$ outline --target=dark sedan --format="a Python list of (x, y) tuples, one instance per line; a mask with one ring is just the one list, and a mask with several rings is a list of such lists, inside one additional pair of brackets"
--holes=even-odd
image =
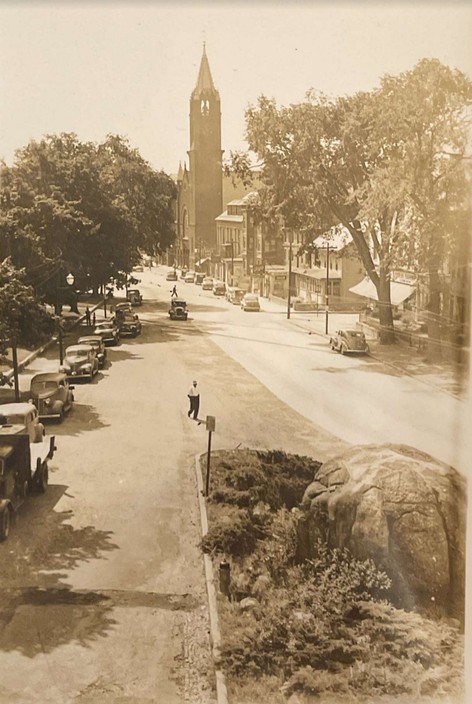
[(331, 337), (329, 343), (332, 350), (336, 350), (342, 354), (369, 354), (369, 347), (363, 332), (352, 329), (343, 329), (337, 331), (334, 336)]

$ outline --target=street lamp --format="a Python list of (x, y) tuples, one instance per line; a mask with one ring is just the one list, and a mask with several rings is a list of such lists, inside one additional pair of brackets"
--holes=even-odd
[[(326, 286), (325, 295), (325, 334), (328, 334), (329, 324), (328, 326), (329, 316), (329, 287), (330, 283), (329, 272), (329, 268), (330, 246), (328, 241), (325, 247), (316, 247), (316, 250), (326, 250), (326, 277), (325, 288)], [(316, 264), (316, 258), (315, 261)]]
[(61, 311), (62, 307), (62, 302), (60, 294), (61, 290), (69, 290), (74, 283), (75, 279), (74, 275), (70, 272), (65, 278), (68, 285), (67, 287), (60, 286), (62, 270), (60, 268), (59, 272), (58, 283), (56, 295), (56, 309), (58, 333), (59, 351), (59, 361), (61, 366), (63, 363), (63, 358), (64, 354), (63, 349), (63, 330), (60, 318)]

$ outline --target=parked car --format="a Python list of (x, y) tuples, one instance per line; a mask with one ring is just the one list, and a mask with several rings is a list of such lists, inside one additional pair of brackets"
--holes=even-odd
[(104, 321), (97, 324), (92, 335), (101, 337), (103, 341), (106, 346), (114, 345), (118, 344), (120, 335), (118, 327), (114, 321), (109, 319), (108, 321)]
[(245, 290), (235, 287), (228, 287), (226, 291), (226, 299), (234, 305), (239, 305), (241, 302), (245, 294)]
[(184, 278), (184, 282), (187, 283), (194, 283), (195, 279), (195, 272), (193, 271), (188, 271), (185, 276)]
[(117, 318), (117, 323), (119, 330), (120, 336), (130, 336), (135, 337), (141, 333), (142, 327), (140, 320), (138, 315), (133, 313), (129, 313), (125, 311)]
[(169, 311), (169, 315), (171, 320), (187, 320), (188, 316), (187, 305), (185, 300), (175, 298), (171, 300)]
[(24, 427), (24, 433), (29, 435), (29, 439), (30, 443), (38, 443), (42, 442), (45, 434), (45, 430), (44, 426), (39, 419), (39, 413), (35, 405), (29, 402), (20, 402), (18, 403), (1, 404), (0, 409), (0, 413), (6, 418), (9, 425), (18, 425)]
[(65, 373), (68, 378), (87, 378), (90, 382), (98, 371), (98, 360), (96, 356), (94, 348), (90, 345), (82, 344), (77, 344), (66, 348), (63, 364), (60, 366), (59, 371)]
[(74, 328), (80, 319), (81, 315), (72, 311), (66, 311), (61, 313), (59, 320), (59, 322), (63, 331), (69, 331)]
[(167, 273), (166, 278), (167, 281), (177, 281), (177, 272), (174, 270), (172, 270)]
[(99, 368), (103, 368), (105, 365), (107, 357), (107, 351), (103, 340), (100, 336), (94, 335), (87, 336), (79, 337), (78, 344), (85, 344), (89, 345), (93, 347), (98, 361)]
[(196, 273), (195, 277), (195, 281), (194, 281), (196, 285), (202, 285), (203, 281), (205, 277), (205, 275), (206, 274), (198, 272), (200, 273)]
[(180, 273), (180, 277), (181, 279), (185, 279), (185, 275), (187, 274), (187, 270), (186, 268), (182, 268)]
[(341, 329), (336, 332), (335, 335), (330, 338), (329, 344), (332, 350), (336, 350), (342, 354), (348, 354), (352, 353), (357, 354), (369, 354), (369, 347), (363, 332), (352, 329)]
[(243, 297), (241, 301), (241, 307), (243, 311), (251, 311), (260, 312), (260, 306), (259, 297), (255, 294), (250, 293), (246, 293)]
[(127, 299), (131, 304), (132, 306), (141, 305), (143, 301), (143, 297), (141, 293), (138, 289), (128, 289)]
[(226, 292), (226, 285), (224, 282), (218, 281), (214, 281), (212, 290), (214, 295), (219, 296), (224, 296)]
[(73, 391), (75, 387), (69, 384), (66, 374), (62, 372), (45, 372), (36, 374), (31, 380), (30, 387), (30, 394), (32, 402), (37, 408), (40, 420), (47, 418), (55, 418), (62, 422), (66, 413), (70, 411), (72, 407), (74, 399)]
[(132, 313), (132, 307), (130, 301), (126, 301), (124, 302), (120, 302), (115, 305), (113, 311), (114, 309), (115, 316), (117, 312), (121, 310), (126, 311), (130, 311), (128, 312)]
[(138, 264), (134, 266), (133, 269), (134, 272), (143, 272), (144, 270), (143, 266), (142, 264)]
[(56, 449), (54, 436), (33, 444), (29, 441), (24, 426), (12, 424), (0, 425), (0, 541), (6, 540), (9, 535), (13, 515), (20, 507), (30, 492), (44, 493), (48, 486), (48, 460), (52, 458)]
[(214, 279), (211, 277), (205, 277), (202, 282), (202, 290), (212, 290), (213, 288)]

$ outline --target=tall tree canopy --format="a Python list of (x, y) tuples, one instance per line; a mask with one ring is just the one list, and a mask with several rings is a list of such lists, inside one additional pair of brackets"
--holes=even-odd
[(156, 172), (122, 137), (111, 135), (101, 144), (80, 142), (75, 134), (49, 135), (39, 142), (33, 141), (24, 148), (17, 151), (14, 166), (2, 166), (2, 194), (0, 224), (0, 256), (10, 256), (14, 266), (25, 268), (34, 287), (55, 286), (60, 265), (72, 270), (77, 280), (96, 287), (123, 272), (129, 272), (142, 253), (154, 255), (167, 247), (173, 239), (175, 184), (164, 172)]
[[(262, 201), (270, 218), (275, 212), (283, 215), (286, 226), (304, 232), (307, 238), (340, 224), (349, 230), (368, 274), (376, 287), (379, 301), (381, 340), (385, 342), (393, 341), (393, 321), (390, 297), (390, 276), (392, 267), (405, 265), (428, 272), (430, 279), (430, 310), (439, 316), (439, 270), (447, 250), (454, 246), (459, 220), (458, 213), (463, 211), (466, 179), (463, 168), (472, 100), (472, 82), (461, 73), (444, 66), (436, 60), (423, 60), (411, 70), (396, 77), (385, 76), (377, 90), (333, 99), (311, 91), (304, 103), (278, 108), (274, 100), (263, 97), (246, 112), (248, 145), (262, 163), (263, 196)], [(244, 177), (248, 176), (249, 162), (240, 153), (233, 157), (234, 170)]]

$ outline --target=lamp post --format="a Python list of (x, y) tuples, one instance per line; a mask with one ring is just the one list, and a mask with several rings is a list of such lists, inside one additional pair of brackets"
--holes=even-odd
[(68, 285), (67, 287), (61, 286), (62, 271), (60, 268), (59, 273), (58, 284), (56, 294), (56, 310), (58, 331), (59, 353), (59, 361), (61, 366), (63, 363), (64, 352), (63, 347), (63, 334), (62, 321), (60, 320), (60, 316), (62, 308), (62, 300), (60, 294), (62, 290), (69, 290), (74, 283), (75, 279), (74, 275), (70, 272), (65, 278)]

